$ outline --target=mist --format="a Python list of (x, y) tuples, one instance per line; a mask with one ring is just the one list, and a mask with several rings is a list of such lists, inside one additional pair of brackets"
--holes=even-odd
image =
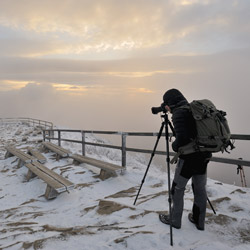
[[(159, 118), (151, 114), (151, 106), (159, 106), (162, 102), (162, 96), (169, 88), (177, 88), (184, 94), (189, 101), (206, 98), (212, 100), (219, 109), (226, 110), (232, 133), (249, 133), (250, 121), (248, 113), (250, 86), (250, 75), (248, 68), (250, 55), (249, 50), (237, 50), (206, 56), (168, 57), (156, 59), (152, 58), (135, 59), (133, 69), (129, 65), (132, 60), (117, 60), (105, 62), (90, 62), (89, 70), (84, 68), (85, 74), (80, 73), (80, 68), (88, 62), (74, 61), (75, 72), (72, 72), (72, 61), (70, 60), (67, 68), (67, 61), (62, 62), (56, 61), (48, 64), (42, 60), (24, 60), (24, 64), (19, 57), (15, 62), (22, 65), (21, 69), (12, 73), (11, 79), (19, 88), (0, 91), (0, 103), (2, 108), (0, 113), (2, 117), (17, 116), (27, 116), (38, 117), (65, 126), (91, 129), (145, 131), (157, 130)], [(8, 71), (12, 70), (13, 64), (7, 64), (3, 62), (0, 69), (1, 78), (5, 79)], [(158, 73), (163, 70), (173, 69), (173, 73)], [(141, 77), (132, 77), (135, 72), (140, 72)], [(19, 81), (28, 83), (20, 88)], [(151, 66), (152, 74), (145, 76)], [(120, 76), (121, 72), (126, 72), (126, 75)], [(157, 66), (159, 65), (158, 71), (154, 72)], [(2, 88), (5, 86), (3, 81)]]

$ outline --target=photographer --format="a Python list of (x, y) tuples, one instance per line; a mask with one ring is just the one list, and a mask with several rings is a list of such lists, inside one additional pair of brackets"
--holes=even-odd
[[(210, 152), (196, 152), (191, 154), (181, 155), (179, 157), (175, 172), (174, 178), (171, 189), (172, 201), (173, 201), (172, 214), (172, 226), (177, 229), (181, 228), (181, 224), (184, 202), (184, 193), (186, 185), (190, 178), (192, 178), (192, 185), (194, 196), (194, 201), (192, 211), (188, 216), (189, 220), (196, 225), (198, 230), (204, 230), (205, 226), (206, 204), (207, 199), (206, 186), (207, 175), (206, 172), (208, 162), (212, 155)], [(158, 108), (152, 108), (152, 112), (155, 114), (161, 111), (167, 111), (171, 113), (176, 138), (172, 145), (173, 150), (177, 152), (180, 147), (189, 143), (196, 135), (196, 131), (195, 122), (189, 110), (181, 107), (188, 104), (188, 102), (181, 92), (176, 89), (170, 89), (164, 94), (163, 99), (164, 103)], [(159, 217), (160, 221), (170, 225), (170, 215), (160, 214)]]

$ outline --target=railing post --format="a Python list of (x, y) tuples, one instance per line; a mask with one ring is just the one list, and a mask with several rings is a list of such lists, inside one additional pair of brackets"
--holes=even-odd
[(58, 145), (61, 146), (61, 131), (58, 130)]
[(45, 143), (45, 130), (43, 130), (43, 140)]
[(85, 145), (85, 132), (82, 131), (81, 134), (82, 132), (82, 154), (84, 157), (86, 153), (85, 150), (86, 150)]
[(52, 132), (51, 130), (48, 130), (48, 134), (49, 140), (48, 138), (49, 142), (51, 142), (51, 138), (50, 140)]
[(126, 136), (127, 136), (125, 132), (124, 134), (122, 131), (122, 167), (126, 167)]

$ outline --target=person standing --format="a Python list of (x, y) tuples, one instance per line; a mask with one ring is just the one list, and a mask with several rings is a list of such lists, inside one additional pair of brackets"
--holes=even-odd
[[(179, 156), (171, 189), (171, 194), (173, 203), (172, 208), (172, 226), (177, 229), (181, 228), (182, 217), (184, 204), (184, 194), (185, 188), (189, 180), (192, 179), (192, 186), (194, 197), (192, 212), (188, 216), (189, 220), (196, 225), (197, 230), (205, 230), (205, 221), (207, 197), (206, 189), (207, 175), (207, 166), (209, 161), (212, 156), (211, 152), (196, 152), (194, 153)], [(196, 135), (196, 128), (194, 118), (189, 110), (181, 107), (188, 104), (187, 100), (179, 90), (175, 89), (170, 89), (163, 96), (164, 108), (172, 114), (172, 121), (175, 132), (176, 138), (172, 145), (173, 151), (178, 152), (179, 148), (189, 143)], [(159, 214), (159, 218), (161, 222), (170, 225), (170, 216), (165, 214)]]

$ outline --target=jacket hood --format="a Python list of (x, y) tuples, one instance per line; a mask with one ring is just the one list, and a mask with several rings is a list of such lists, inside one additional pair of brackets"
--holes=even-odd
[(175, 89), (169, 89), (163, 96), (163, 98), (164, 104), (168, 105), (171, 109), (172, 110), (177, 107), (187, 104), (188, 104), (188, 102), (187, 100), (179, 90)]

